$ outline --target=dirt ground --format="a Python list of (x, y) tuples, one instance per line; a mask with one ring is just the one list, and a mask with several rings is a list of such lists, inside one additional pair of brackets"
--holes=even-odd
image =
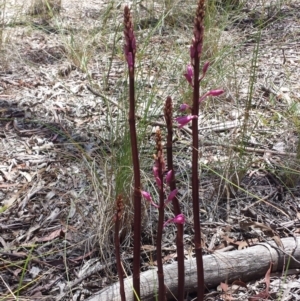
[[(124, 147), (118, 143), (122, 140), (116, 125), (126, 125), (126, 113), (121, 107), (127, 98), (125, 65), (122, 50), (122, 3), (111, 1), (63, 1), (59, 14), (52, 16), (29, 16), (30, 2), (6, 0), (1, 29), (2, 37), (0, 64), (0, 262), (0, 300), (10, 300), (18, 297), (22, 300), (82, 300), (117, 280), (111, 236), (114, 188), (114, 177), (111, 157)], [(278, 237), (299, 235), (300, 200), (299, 161), (299, 112), (300, 88), (299, 73), (300, 51), (300, 2), (296, 0), (282, 6), (279, 11), (274, 10), (262, 11), (259, 5), (245, 8), (230, 27), (224, 29), (219, 38), (232, 51), (220, 53), (215, 59), (211, 72), (215, 79), (211, 85), (222, 86), (226, 92), (224, 96), (214, 101), (203, 111), (200, 123), (202, 144), (201, 213), (206, 254), (226, 247), (239, 248), (237, 241), (251, 244), (259, 241), (260, 236), (270, 239), (265, 233), (249, 238), (238, 225), (242, 218), (268, 225)], [(151, 131), (156, 121), (163, 121), (158, 109), (163, 99), (170, 94), (183, 94), (177, 70), (173, 72), (162, 64), (173, 60), (167, 56), (180, 44), (187, 51), (193, 31), (184, 29), (172, 30), (171, 18), (151, 35), (150, 45), (160, 45), (142, 53), (143, 73), (138, 75), (137, 85), (142, 87), (146, 96), (152, 91), (154, 100), (149, 110), (151, 116), (148, 127)], [(152, 240), (157, 219), (156, 213), (146, 209), (143, 236), (144, 249), (142, 270), (148, 269), (155, 259), (155, 244)], [(255, 131), (249, 131), (247, 143), (243, 151), (249, 155), (244, 162), (235, 148), (244, 120), (242, 116), (247, 106), (251, 76), (255, 77), (249, 117), (250, 128), (255, 125)], [(187, 181), (186, 169), (189, 163), (184, 153), (189, 151), (189, 132), (176, 130), (179, 147), (176, 164), (182, 181)], [(148, 17), (148, 2), (144, 5), (137, 5), (139, 16), (138, 38), (142, 39), (152, 29), (161, 6), (160, 2), (154, 2), (154, 17)], [(190, 188), (182, 188), (183, 210), (187, 217), (185, 239), (187, 255), (193, 255)], [(175, 228), (170, 227), (164, 242), (166, 263), (176, 259), (174, 244)], [(123, 243), (125, 268), (130, 273), (132, 259), (130, 229)], [(256, 73), (251, 75), (251, 63), (257, 42), (258, 22), (265, 16), (260, 38)], [(261, 290), (263, 281), (259, 279), (248, 284), (249, 290), (238, 297), (245, 300)], [(237, 190), (205, 166), (213, 166), (219, 172), (226, 166), (229, 171), (225, 176), (243, 189)], [(299, 287), (284, 287), (287, 296), (285, 300), (298, 300)], [(278, 275), (271, 278), (271, 297), (278, 298)], [(296, 270), (288, 276), (291, 283), (300, 279)], [(143, 151), (150, 147), (146, 136)], [(162, 84), (157, 88), (156, 78), (162, 78)], [(140, 104), (139, 114), (148, 106)], [(241, 175), (237, 166), (243, 164)], [(179, 1), (175, 4), (184, 7), (184, 3)], [(289, 116), (282, 112), (293, 112)]]

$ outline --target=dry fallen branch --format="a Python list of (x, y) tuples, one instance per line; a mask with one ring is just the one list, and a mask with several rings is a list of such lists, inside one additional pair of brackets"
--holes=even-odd
[[(263, 243), (250, 248), (239, 251), (225, 252), (216, 252), (211, 255), (204, 256), (205, 284), (207, 288), (215, 287), (226, 280), (230, 283), (238, 279), (244, 282), (263, 277), (266, 273), (270, 266), (270, 262), (274, 262), (272, 272), (279, 271), (283, 271), (288, 268), (300, 268), (300, 264), (294, 260), (300, 261), (300, 247), (298, 247), (300, 241), (300, 237), (295, 238), (285, 238), (281, 240), (284, 247), (284, 251), (280, 251), (275, 242)], [(157, 274), (156, 270), (149, 270), (141, 274), (141, 301), (154, 300), (154, 294), (157, 288)], [(167, 295), (170, 299), (173, 293), (176, 297), (177, 291), (177, 262), (164, 266), (165, 276), (165, 284), (167, 288)], [(87, 299), (87, 301), (120, 301), (119, 287), (118, 283), (113, 285), (104, 289), (97, 294)], [(185, 261), (186, 290), (190, 292), (195, 292), (197, 288), (196, 269), (195, 259)], [(125, 289), (127, 301), (133, 301), (132, 278), (125, 279)], [(290, 265), (287, 267), (289, 256), (286, 254), (290, 254), (295, 258), (290, 260)]]

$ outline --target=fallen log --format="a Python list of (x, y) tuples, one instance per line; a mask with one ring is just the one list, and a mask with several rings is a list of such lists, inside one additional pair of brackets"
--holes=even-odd
[[(263, 277), (269, 268), (271, 261), (274, 262), (272, 272), (280, 272), (290, 268), (300, 268), (300, 237), (294, 238), (285, 238), (281, 240), (285, 250), (280, 249), (275, 242), (262, 243), (246, 249), (227, 252), (216, 252), (211, 255), (207, 255), (203, 257), (204, 261), (205, 285), (208, 288), (212, 288), (225, 281), (230, 283), (236, 280), (240, 280), (245, 282)], [(155, 269), (140, 273), (141, 285), (141, 301), (149, 301), (155, 300), (155, 293), (157, 290), (157, 273)], [(170, 299), (177, 294), (177, 262), (164, 266), (165, 284), (167, 288), (167, 298)], [(87, 301), (120, 301), (119, 284), (115, 283), (85, 300)], [(196, 268), (195, 259), (185, 260), (185, 289), (191, 293), (196, 292), (197, 286)], [(126, 301), (133, 301), (132, 277), (130, 277), (125, 280), (125, 284)]]

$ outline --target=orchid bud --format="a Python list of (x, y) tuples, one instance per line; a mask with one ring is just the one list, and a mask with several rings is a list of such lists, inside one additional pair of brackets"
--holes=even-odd
[(203, 75), (205, 75), (210, 65), (210, 62), (206, 62), (203, 67), (202, 71)]
[(172, 191), (171, 192), (168, 197), (168, 198), (165, 203), (164, 206), (168, 206), (166, 205), (171, 202), (175, 197), (177, 195), (178, 191), (179, 190), (175, 189)]
[(192, 66), (190, 65), (188, 65), (187, 68), (186, 73), (184, 75), (186, 79), (190, 84), (192, 87), (193, 85), (193, 79), (194, 71)]
[(155, 177), (156, 183), (160, 190), (162, 184), (160, 179), (157, 175), (157, 177)]
[(172, 170), (169, 170), (166, 177), (166, 183), (169, 184), (170, 184), (171, 180), (172, 180), (173, 172)]
[(158, 177), (158, 167), (157, 166), (153, 166), (153, 174), (155, 178)]
[(184, 103), (185, 104), (181, 104), (179, 110), (182, 111), (187, 111), (185, 110), (190, 109), (190, 106), (189, 105)]
[(168, 197), (168, 201), (172, 201), (178, 192), (178, 191), (179, 190), (175, 189), (172, 191), (171, 192)]

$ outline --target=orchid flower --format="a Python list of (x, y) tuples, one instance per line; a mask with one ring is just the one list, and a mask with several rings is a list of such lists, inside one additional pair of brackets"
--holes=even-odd
[(178, 189), (173, 189), (175, 190), (171, 191), (168, 197), (167, 201), (166, 201), (164, 206), (165, 206), (173, 200), (178, 192)]
[(167, 173), (166, 178), (166, 183), (169, 184), (170, 184), (170, 183), (172, 179), (173, 174), (173, 170), (169, 170)]
[(180, 214), (176, 216), (175, 217), (168, 220), (163, 224), (163, 227), (165, 227), (168, 223), (172, 223), (183, 224), (185, 223), (185, 216), (182, 214)]
[(178, 192), (178, 191), (179, 190), (175, 189), (172, 191), (171, 192), (168, 197), (167, 201), (169, 202), (172, 201)]
[(155, 178), (158, 177), (158, 167), (154, 165), (153, 168), (153, 174)]
[(189, 115), (187, 116), (183, 116), (175, 118), (175, 119), (179, 124), (179, 128), (181, 128), (191, 121), (191, 120), (196, 119), (199, 117), (196, 115)]
[(206, 62), (203, 67), (202, 71), (202, 75), (199, 80), (200, 83), (201, 81), (205, 76), (210, 64), (209, 62)]
[(154, 203), (150, 194), (151, 193), (149, 193), (145, 191), (141, 191), (141, 193), (142, 197), (151, 203), (151, 205), (157, 208), (159, 208), (159, 206)]
[(157, 175), (157, 177), (155, 177), (156, 183), (159, 188), (161, 188), (161, 184), (162, 184), (160, 179)]
[(200, 96), (199, 103), (203, 102), (204, 99), (209, 96), (218, 96), (224, 93), (224, 90), (212, 90), (206, 93), (201, 97)]

